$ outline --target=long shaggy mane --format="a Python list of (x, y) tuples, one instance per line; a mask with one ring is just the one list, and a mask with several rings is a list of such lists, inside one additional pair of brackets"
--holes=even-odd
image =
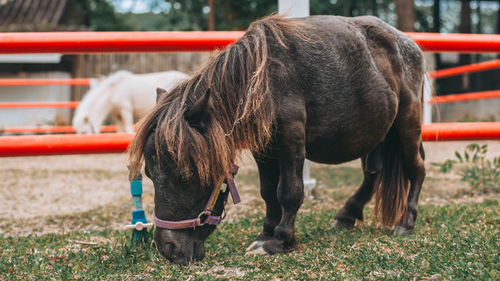
[[(287, 49), (293, 40), (308, 40), (302, 28), (304, 23), (273, 15), (252, 23), (242, 38), (222, 51), (215, 54), (213, 58), (186, 81), (180, 84), (170, 92), (162, 96), (154, 108), (141, 122), (137, 133), (129, 148), (129, 168), (135, 174), (141, 169), (144, 158), (144, 149), (148, 136), (154, 131), (155, 148), (159, 157), (166, 151), (182, 174), (197, 177), (202, 184), (216, 183), (222, 176), (228, 176), (235, 158), (236, 150), (243, 144), (252, 151), (263, 151), (272, 138), (275, 119), (275, 105), (271, 96), (271, 80), (278, 79), (274, 73), (287, 71), (276, 55)], [(206, 130), (200, 131), (190, 126), (184, 115), (198, 99), (210, 90), (211, 107)]]

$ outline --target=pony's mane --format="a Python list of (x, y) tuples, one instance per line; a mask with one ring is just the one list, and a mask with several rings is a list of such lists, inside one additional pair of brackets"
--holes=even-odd
[[(202, 184), (216, 183), (222, 176), (228, 176), (235, 158), (236, 150), (243, 144), (252, 151), (262, 151), (272, 138), (272, 131), (275, 120), (275, 105), (272, 100), (270, 85), (272, 79), (279, 79), (276, 74), (284, 75), (287, 71), (276, 55), (279, 49), (288, 49), (291, 40), (308, 40), (302, 27), (306, 24), (274, 15), (252, 23), (242, 38), (214, 56), (208, 63), (192, 75), (190, 79), (182, 83), (161, 98), (151, 112), (142, 120), (137, 133), (129, 148), (129, 167), (134, 174), (138, 172), (142, 166), (144, 150), (148, 136), (154, 131), (155, 146), (158, 158), (166, 151), (178, 167), (178, 173), (197, 177)], [(205, 131), (201, 132), (190, 125), (184, 116), (194, 103), (208, 91), (210, 91), (211, 108)]]
[(111, 74), (102, 81), (96, 86), (89, 90), (85, 96), (84, 96), (76, 110), (74, 120), (82, 119), (89, 114), (91, 108), (95, 105), (95, 101), (102, 100), (106, 100), (102, 97), (103, 89), (105, 89), (125, 76), (132, 74), (131, 72), (123, 70), (118, 71)]

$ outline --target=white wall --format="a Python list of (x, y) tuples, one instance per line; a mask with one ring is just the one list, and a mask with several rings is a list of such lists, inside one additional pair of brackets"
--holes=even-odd
[(433, 122), (447, 122), (470, 121), (500, 121), (500, 98), (495, 98), (493, 99), (487, 99), (468, 101), (448, 103), (444, 104), (432, 105), (433, 119), (432, 117)]
[(305, 17), (309, 16), (310, 12), (309, 4), (309, 0), (278, 0), (278, 6), (279, 14), (283, 15), (287, 17), (297, 18), (298, 17)]
[[(71, 109), (40, 108), (24, 109), (8, 109), (0, 108), (0, 128), (8, 126), (30, 126), (51, 125), (64, 123), (69, 124), (70, 119)], [(45, 102), (58, 101), (70, 101), (71, 95), (71, 86), (65, 85), (51, 85), (49, 86), (0, 86), (0, 102), (30, 102), (41, 101)], [(2, 76), (2, 78), (71, 78), (70, 73), (60, 72), (46, 72), (42, 73), (26, 74), (22, 76)]]

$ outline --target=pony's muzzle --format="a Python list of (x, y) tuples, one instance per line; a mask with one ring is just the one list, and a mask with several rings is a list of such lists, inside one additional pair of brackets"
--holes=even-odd
[(154, 238), (156, 246), (161, 255), (171, 262), (177, 264), (186, 265), (193, 260), (202, 260), (205, 256), (204, 241), (190, 239), (186, 233), (179, 231), (163, 229), (157, 227), (155, 230)]

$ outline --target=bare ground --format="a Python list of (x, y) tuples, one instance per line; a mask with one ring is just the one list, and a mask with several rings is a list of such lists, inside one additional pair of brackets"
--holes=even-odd
[[(94, 229), (89, 218), (83, 224), (78, 222), (86, 212), (98, 210), (98, 212), (117, 214), (116, 220), (112, 220), (106, 227), (120, 228), (130, 219), (122, 214), (130, 214), (131, 203), (125, 154), (105, 154), (99, 155), (48, 156), (38, 157), (0, 158), (0, 177), (2, 181), (0, 192), (0, 234), (9, 235), (23, 235), (76, 230), (84, 227)], [(424, 184), (424, 188), (421, 197), (421, 204), (443, 204), (451, 202), (475, 202), (494, 197), (498, 200), (498, 195), (485, 195), (472, 192), (469, 186), (456, 175), (439, 173), (430, 163), (439, 162), (454, 158), (454, 151), (463, 152), (468, 142), (427, 142), (425, 144), (428, 180)], [(228, 220), (264, 211), (263, 204), (260, 198), (257, 184), (240, 184), (239, 189), (243, 199), (243, 203), (236, 205), (228, 204)], [(318, 191), (318, 200), (306, 202), (301, 210), (303, 212), (319, 209), (339, 209), (343, 203), (344, 198), (353, 193), (357, 186), (352, 185), (335, 191), (323, 185)], [(257, 170), (255, 164), (247, 152), (237, 161), (240, 166), (240, 175), (255, 175)], [(153, 188), (150, 179), (144, 179), (144, 204), (148, 215), (153, 211)], [(475, 143), (488, 145), (488, 157), (500, 156), (500, 141), (483, 141)], [(340, 165), (347, 167), (360, 167), (359, 160)], [(312, 164), (313, 171), (325, 165)], [(258, 183), (257, 178), (252, 181)]]

